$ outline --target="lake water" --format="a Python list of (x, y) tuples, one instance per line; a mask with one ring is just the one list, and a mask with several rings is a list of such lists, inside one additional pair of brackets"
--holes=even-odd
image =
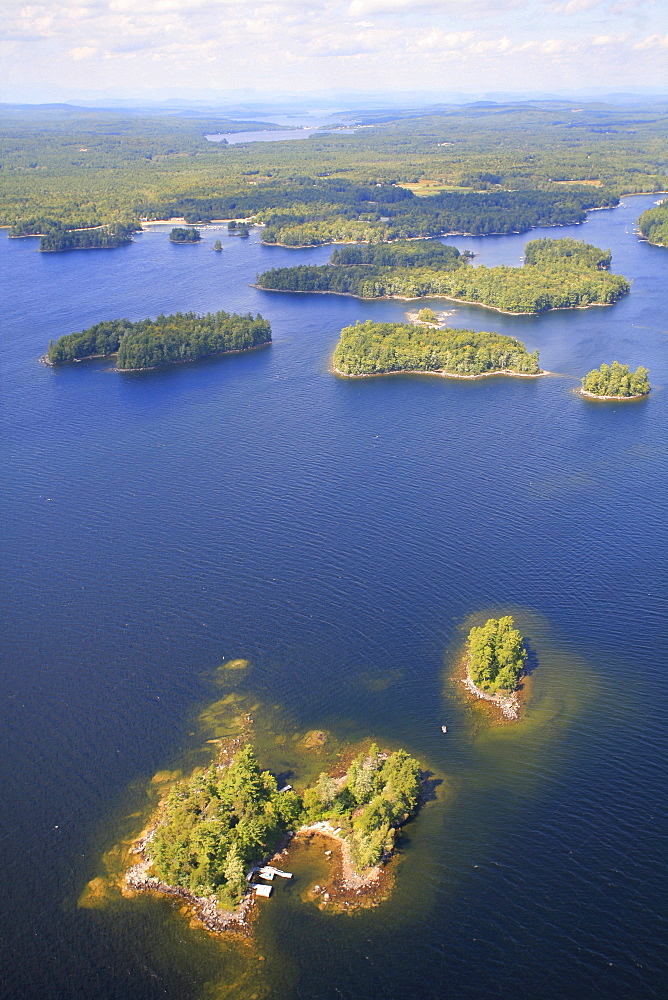
[(204, 137), (213, 142), (220, 142), (225, 141), (231, 145), (245, 143), (282, 141), (306, 139), (315, 133), (330, 135), (334, 131), (337, 135), (341, 134), (346, 135), (354, 134), (356, 130), (352, 128), (325, 129), (319, 126), (310, 126), (308, 127), (298, 127), (291, 130), (278, 130), (252, 131), (208, 134)]
[[(513, 318), (479, 308), (429, 303), (453, 311), (452, 324), (516, 334), (557, 377), (467, 382), (420, 377), (341, 381), (327, 367), (340, 327), (359, 319), (402, 319), (407, 303), (262, 293), (249, 285), (267, 266), (326, 261), (331, 248), (290, 251), (211, 232), (196, 246), (172, 246), (165, 227), (140, 235), (132, 246), (90, 253), (37, 254), (35, 241), (0, 238), (3, 353), (3, 760), (3, 996), (34, 1000), (269, 996), (283, 1000), (536, 997), (542, 1000), (644, 1000), (665, 995), (666, 697), (668, 310), (668, 252), (637, 241), (633, 223), (656, 198), (640, 196), (590, 216), (587, 225), (507, 237), (451, 240), (486, 263), (518, 263), (529, 238), (572, 235), (613, 250), (613, 268), (634, 280), (631, 294), (613, 307)], [(346, 739), (366, 734), (410, 750), (443, 778), (438, 797), (408, 829), (394, 897), (385, 906), (350, 917), (329, 915), (299, 901), (313, 858), (266, 905), (257, 932), (265, 963), (255, 962), (252, 985), (235, 986), (249, 961), (237, 950), (191, 930), (170, 906), (147, 898), (100, 910), (77, 909), (76, 900), (138, 798), (131, 790), (187, 752), (196, 714), (213, 697), (211, 670), (233, 655), (252, 659), (249, 694), (296, 731), (321, 726)], [(110, 317), (221, 309), (261, 312), (273, 322), (274, 344), (256, 353), (138, 374), (117, 375), (104, 360), (49, 370), (37, 362), (50, 339)], [(510, 610), (518, 616), (535, 656), (532, 702), (519, 726), (487, 729), (448, 679), (469, 615)], [(588, 368), (614, 359), (650, 367), (654, 393), (640, 403), (604, 404), (582, 400), (572, 392)]]

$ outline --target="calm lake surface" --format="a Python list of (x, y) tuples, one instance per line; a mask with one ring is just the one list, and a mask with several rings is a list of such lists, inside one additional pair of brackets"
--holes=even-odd
[[(138, 236), (134, 245), (107, 251), (38, 255), (35, 240), (0, 240), (2, 284), (4, 681), (2, 698), (3, 996), (31, 1000), (271, 996), (282, 1000), (539, 997), (543, 1000), (644, 1000), (665, 995), (666, 671), (668, 322), (668, 252), (637, 241), (633, 223), (657, 196), (627, 198), (618, 210), (592, 212), (586, 225), (515, 236), (450, 241), (479, 252), (478, 262), (518, 264), (528, 238), (574, 236), (613, 250), (613, 269), (633, 279), (632, 293), (613, 307), (518, 318), (432, 300), (459, 325), (517, 335), (558, 378), (466, 381), (421, 377), (341, 381), (327, 371), (339, 328), (358, 319), (402, 320), (407, 303), (264, 293), (248, 285), (267, 266), (326, 261), (332, 248), (289, 251), (207, 230), (200, 246), (172, 246), (165, 227)], [(189, 928), (170, 905), (147, 899), (99, 910), (79, 909), (76, 901), (114, 839), (133, 793), (158, 769), (177, 765), (190, 744), (197, 712), (216, 697), (210, 674), (224, 658), (252, 659), (248, 684), (265, 710), (278, 713), (295, 732), (321, 726), (346, 739), (368, 734), (416, 753), (443, 780), (438, 797), (408, 829), (393, 900), (364, 914), (335, 917), (300, 902), (300, 878), (267, 900), (257, 932), (264, 957), (253, 985), (237, 988), (243, 956)], [(272, 321), (274, 344), (260, 352), (138, 374), (115, 374), (104, 360), (49, 370), (37, 361), (51, 339), (106, 318), (221, 309), (260, 312)], [(469, 615), (507, 611), (517, 614), (534, 653), (533, 699), (521, 725), (487, 730), (448, 679)], [(654, 393), (637, 404), (587, 402), (572, 393), (582, 373), (614, 359), (650, 367)], [(219, 235), (226, 251), (211, 251)]]

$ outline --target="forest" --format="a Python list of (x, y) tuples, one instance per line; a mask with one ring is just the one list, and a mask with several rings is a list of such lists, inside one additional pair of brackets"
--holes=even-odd
[(379, 323), (368, 321), (343, 328), (333, 356), (334, 369), (342, 374), (354, 376), (385, 374), (396, 372), (440, 372), (461, 375), (481, 375), (498, 371), (540, 374), (538, 352), (528, 353), (524, 345), (514, 338), (492, 332), (476, 332), (466, 329), (436, 329), (422, 325), (403, 323)]
[(646, 395), (650, 392), (649, 373), (647, 368), (640, 366), (633, 373), (627, 365), (620, 364), (617, 360), (610, 365), (603, 363), (598, 369), (594, 369), (582, 378), (582, 389), (587, 393), (603, 397), (607, 396), (628, 398)]
[(314, 786), (306, 789), (302, 798), (295, 790), (279, 791), (275, 777), (260, 768), (251, 745), (239, 749), (228, 764), (212, 766), (175, 785), (169, 794), (161, 821), (145, 850), (159, 878), (169, 885), (180, 886), (200, 896), (215, 894), (222, 905), (232, 906), (239, 902), (246, 888), (246, 872), (272, 854), (287, 831), (295, 831), (300, 825), (330, 819), (350, 841), (352, 860), (359, 870), (377, 864), (392, 851), (397, 828), (417, 811), (420, 782), (420, 764), (401, 749), (391, 754), (381, 753), (376, 745), (354, 758), (342, 779), (322, 773)]
[(638, 221), (640, 233), (651, 243), (659, 246), (668, 247), (668, 200), (658, 206), (648, 210), (641, 215)]
[(133, 322), (122, 319), (101, 322), (83, 331), (72, 333), (50, 342), (46, 357), (52, 365), (94, 356), (106, 356), (117, 352), (117, 368), (121, 370), (134, 370), (152, 368), (167, 364), (185, 362), (213, 355), (248, 350), (271, 342), (271, 325), (258, 314), (254, 319), (250, 313), (244, 316), (221, 311), (199, 315), (193, 312), (181, 313)]
[(70, 230), (59, 227), (49, 228), (40, 238), (39, 250), (43, 252), (52, 252), (72, 250), (112, 248), (129, 244), (132, 240), (132, 234), (139, 228), (133, 224), (126, 225), (118, 223), (100, 228), (81, 230)]
[[(625, 278), (609, 273), (610, 253), (582, 242), (567, 239), (530, 241), (526, 246), (524, 267), (471, 267), (466, 255), (444, 254), (441, 258), (433, 248), (440, 244), (426, 243), (423, 258), (415, 243), (392, 244), (393, 250), (381, 245), (380, 249), (369, 247), (366, 251), (351, 247), (335, 251), (329, 264), (272, 269), (259, 275), (256, 280), (259, 287), (268, 290), (302, 292), (335, 292), (363, 298), (399, 297), (408, 299), (440, 296), (519, 314), (544, 312), (553, 309), (581, 307), (596, 304), (611, 304), (631, 289)], [(355, 264), (356, 252), (371, 259), (378, 253), (378, 259), (391, 260), (393, 252), (400, 264)]]
[(499, 619), (489, 619), (483, 626), (471, 628), (468, 638), (468, 674), (475, 685), (487, 694), (509, 693), (516, 689), (527, 658), (527, 654), (520, 632), (514, 628), (513, 616), (506, 616)]
[(3, 195), (0, 224), (20, 225), (45, 216), (68, 228), (129, 221), (141, 218), (184, 217), (187, 224), (219, 218), (256, 216), (266, 223), (265, 238), (291, 244), (460, 231), (482, 233), (523, 230), (535, 225), (582, 220), (585, 208), (614, 204), (621, 193), (668, 190), (665, 154), (668, 126), (662, 105), (610, 107), (600, 103), (585, 104), (575, 117), (566, 101), (532, 101), (481, 106), (443, 106), (409, 114), (375, 113), (342, 115), (342, 122), (365, 125), (351, 134), (318, 134), (299, 142), (228, 145), (206, 141), (208, 133), (277, 127), (229, 121), (213, 108), (203, 112), (177, 110), (169, 114), (69, 107), (31, 108), (4, 105), (0, 110), (0, 155)]
[(201, 235), (197, 229), (193, 227), (175, 227), (170, 231), (169, 238), (170, 242), (177, 243), (195, 243), (201, 241)]

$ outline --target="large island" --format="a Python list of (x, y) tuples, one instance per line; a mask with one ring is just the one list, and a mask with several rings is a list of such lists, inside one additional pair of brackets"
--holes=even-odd
[(421, 781), (420, 764), (402, 750), (382, 752), (372, 744), (352, 759), (342, 775), (323, 774), (301, 793), (289, 786), (280, 788), (273, 774), (260, 768), (253, 746), (238, 738), (222, 746), (216, 763), (174, 784), (148, 831), (134, 843), (133, 853), (142, 859), (125, 874), (125, 885), (129, 891), (150, 891), (182, 898), (207, 929), (214, 932), (244, 928), (255, 897), (271, 894), (265, 880), (273, 879), (275, 855), (293, 839), (327, 836), (341, 853), (343, 867), (356, 876), (356, 899), (373, 888), (379, 869), (392, 855), (398, 829), (417, 811)]
[(392, 374), (430, 374), (463, 378), (474, 378), (497, 374), (531, 376), (546, 374), (539, 368), (538, 351), (530, 354), (522, 343), (514, 338), (493, 332), (476, 332), (472, 330), (451, 328), (439, 329), (427, 324), (397, 323), (380, 323), (365, 321), (342, 329), (333, 357), (334, 372), (349, 377), (363, 377)]
[(158, 316), (155, 320), (149, 319), (134, 322), (124, 319), (104, 321), (82, 331), (63, 336), (49, 343), (47, 354), (42, 360), (47, 364), (54, 365), (86, 358), (116, 355), (116, 368), (122, 371), (134, 371), (155, 368), (163, 365), (187, 362), (214, 355), (242, 352), (266, 345), (271, 342), (271, 328), (269, 322), (260, 316), (232, 314), (220, 311), (201, 315), (192, 312)]
[(403, 298), (440, 297), (463, 303), (474, 304), (513, 314), (536, 314), (550, 310), (612, 304), (631, 289), (625, 277), (609, 273), (611, 253), (582, 242), (567, 238), (558, 240), (542, 239), (529, 242), (525, 249), (525, 261), (522, 267), (470, 265), (469, 255), (460, 253), (456, 248), (429, 241), (351, 247), (334, 252), (329, 264), (320, 266), (305, 265), (268, 270), (257, 277), (257, 286), (268, 291), (334, 293), (364, 298)]

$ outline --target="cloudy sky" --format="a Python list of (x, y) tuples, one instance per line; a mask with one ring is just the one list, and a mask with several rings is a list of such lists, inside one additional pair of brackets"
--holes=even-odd
[(157, 98), (246, 92), (321, 93), (333, 90), (458, 92), (564, 90), (601, 87), (616, 90), (639, 88), (668, 89), (668, 0), (320, 0), (244, 0), (51, 0), (47, 3), (2, 0), (0, 15), (1, 100), (53, 100), (107, 96)]

